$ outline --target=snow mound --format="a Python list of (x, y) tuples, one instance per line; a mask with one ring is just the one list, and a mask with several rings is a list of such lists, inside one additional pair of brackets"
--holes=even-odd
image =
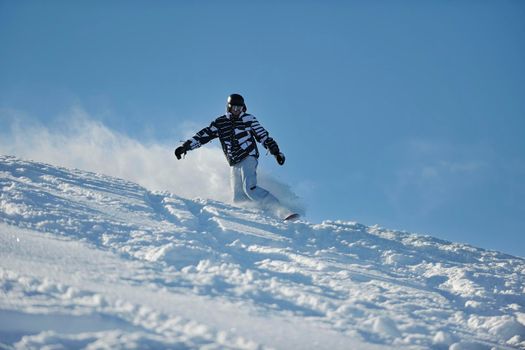
[(65, 348), (160, 349), (164, 348), (245, 349), (351, 349), (411, 348), (458, 349), (525, 348), (525, 260), (516, 257), (430, 237), (340, 221), (282, 223), (259, 212), (205, 199), (188, 199), (166, 192), (152, 192), (134, 183), (98, 174), (0, 156), (0, 340), (0, 348), (12, 349)]

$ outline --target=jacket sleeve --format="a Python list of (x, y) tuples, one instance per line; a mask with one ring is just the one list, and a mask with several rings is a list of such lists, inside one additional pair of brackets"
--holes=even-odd
[(215, 124), (214, 120), (208, 127), (204, 128), (198, 132), (190, 139), (187, 141), (191, 141), (190, 142), (189, 146), (191, 151), (205, 144), (218, 137), (218, 129)]
[(269, 133), (258, 121), (253, 115), (248, 115), (248, 122), (251, 128), (251, 131), (256, 140), (262, 144), (266, 149), (276, 151), (279, 153), (277, 144), (273, 138), (269, 137)]
[(256, 140), (264, 145), (264, 141), (268, 138), (268, 132), (262, 127), (258, 121), (255, 117), (255, 116), (248, 114), (243, 117), (245, 123), (250, 129), (251, 134), (255, 137)]

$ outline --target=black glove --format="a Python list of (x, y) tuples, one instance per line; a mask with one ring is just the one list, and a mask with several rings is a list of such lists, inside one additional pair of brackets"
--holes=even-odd
[(268, 138), (266, 142), (266, 147), (272, 155), (276, 156), (280, 153), (279, 148), (276, 142), (272, 138)]
[(275, 155), (275, 157), (279, 165), (283, 165), (285, 162), (285, 157), (283, 153), (279, 153)]
[(186, 155), (187, 151), (190, 150), (191, 141), (187, 140), (183, 145), (176, 148), (174, 153), (177, 159), (180, 160), (183, 155)]

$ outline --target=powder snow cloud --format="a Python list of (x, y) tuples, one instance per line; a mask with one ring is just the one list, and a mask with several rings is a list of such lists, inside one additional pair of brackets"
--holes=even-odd
[[(143, 142), (111, 129), (95, 119), (81, 107), (75, 106), (66, 114), (45, 125), (19, 111), (9, 110), (0, 110), (0, 153), (72, 168), (87, 170), (127, 179), (138, 183), (152, 190), (169, 191), (188, 198), (202, 197), (230, 203), (229, 168), (219, 147), (215, 144), (200, 148), (182, 161), (177, 161), (173, 154), (174, 144), (164, 144), (156, 142)], [(304, 212), (304, 207), (289, 186), (261, 172), (259, 182), (296, 211)], [(189, 136), (187, 131), (182, 130), (181, 135)]]

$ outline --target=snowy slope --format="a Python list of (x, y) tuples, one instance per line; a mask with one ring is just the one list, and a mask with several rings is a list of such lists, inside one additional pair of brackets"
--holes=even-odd
[(97, 174), (0, 156), (0, 348), (15, 349), (63, 348), (214, 349), (381, 349), (385, 348), (458, 349), (525, 348), (525, 260), (508, 255), (413, 234), (366, 226), (351, 222), (283, 223), (254, 211), (208, 200), (190, 200), (168, 193), (154, 193), (134, 183)]

